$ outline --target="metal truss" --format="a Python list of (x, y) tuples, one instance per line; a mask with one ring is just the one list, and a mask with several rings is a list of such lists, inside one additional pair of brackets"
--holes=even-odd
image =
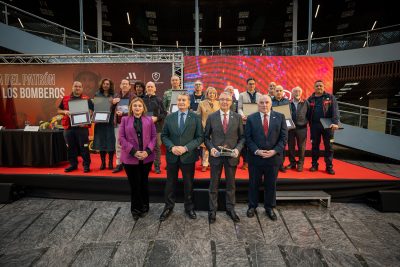
[(104, 54), (70, 54), (38, 55), (32, 55), (22, 54), (14, 55), (6, 54), (0, 55), (0, 64), (78, 64), (82, 63), (86, 64), (91, 63), (172, 63), (172, 74), (176, 74), (182, 79), (183, 77), (184, 57), (182, 52), (147, 52), (145, 53), (124, 53), (118, 54), (114, 53)]

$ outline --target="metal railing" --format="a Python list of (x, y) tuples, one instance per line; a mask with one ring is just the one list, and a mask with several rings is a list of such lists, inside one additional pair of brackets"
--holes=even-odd
[(400, 136), (400, 113), (374, 108), (362, 106), (338, 101), (340, 114), (340, 118), (341, 122), (347, 124), (367, 129), (374, 129), (375, 125), (381, 128), (385, 128), (385, 133), (392, 135)]
[[(311, 51), (308, 51), (307, 39), (294, 42), (282, 42), (261, 44), (209, 46), (200, 46), (199, 54), (204, 56), (219, 55), (265, 56), (282, 55), (282, 56), (316, 54), (321, 53), (368, 47), (400, 42), (400, 24), (348, 34), (317, 38), (312, 39)], [(0, 17), (0, 21), (6, 24), (45, 38), (55, 42), (80, 51), (80, 32), (63, 26), (30, 13), (8, 4), (0, 0), (0, 9), (2, 13)], [(195, 46), (153, 45), (110, 42), (104, 41), (92, 36), (84, 35), (84, 53), (121, 53), (144, 52), (181, 52), (187, 56), (191, 56), (195, 55)], [(99, 51), (99, 42), (104, 47), (103, 51)], [(23, 23), (23, 27), (21, 22), (17, 19), (20, 19)]]
[[(0, 22), (1, 22), (7, 25), (16, 27), (22, 30), (51, 41), (79, 51), (80, 51), (80, 32), (61, 25), (38, 16), (8, 4), (0, 0), (0, 11), (1, 9)], [(84, 34), (84, 45), (83, 49), (84, 53), (134, 53), (137, 52), (128, 47), (121, 46), (117, 44), (101, 40), (92, 36)], [(103, 51), (99, 51), (99, 44), (101, 43), (103, 47)]]

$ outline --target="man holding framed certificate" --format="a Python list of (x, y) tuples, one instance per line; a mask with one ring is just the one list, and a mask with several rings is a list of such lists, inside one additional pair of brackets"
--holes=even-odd
[(90, 166), (89, 141), (88, 137), (89, 133), (88, 129), (90, 126), (90, 113), (94, 110), (93, 103), (89, 98), (89, 97), (83, 94), (83, 90), (82, 83), (78, 81), (74, 81), (72, 88), (72, 92), (70, 95), (64, 96), (58, 108), (58, 114), (64, 115), (62, 119), (62, 124), (64, 128), (64, 137), (67, 147), (68, 159), (71, 165), (64, 170), (66, 172), (70, 172), (78, 168), (78, 150), (80, 151), (83, 161), (84, 172), (90, 172)]

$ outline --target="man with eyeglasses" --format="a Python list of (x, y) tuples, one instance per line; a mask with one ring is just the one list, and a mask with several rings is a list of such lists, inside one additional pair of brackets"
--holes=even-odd
[[(224, 92), (219, 95), (220, 110), (210, 114), (206, 121), (205, 134), (205, 143), (207, 148), (210, 152), (209, 162), (211, 166), (211, 176), (209, 190), (209, 222), (214, 223), (216, 218), (218, 191), (218, 187), (223, 167), (225, 172), (226, 188), (226, 214), (235, 222), (239, 222), (240, 220), (234, 209), (235, 203), (235, 175), (237, 166), (239, 162), (239, 154), (245, 142), (242, 119), (240, 115), (230, 110), (232, 103), (232, 97), (228, 92)], [(233, 150), (233, 156), (222, 156), (220, 152), (222, 146), (223, 148)]]
[[(246, 103), (251, 103), (256, 104), (261, 96), (261, 94), (257, 92), (256, 91), (256, 82), (254, 78), (251, 77), (246, 80), (247, 88), (246, 92), (244, 92), (240, 93), (238, 103), (238, 114), (242, 116), (243, 124), (244, 129), (245, 127), (247, 117), (248, 116), (244, 115), (243, 108), (243, 104)], [(247, 156), (247, 148), (245, 145), (242, 150), (241, 154), (243, 158), (243, 163), (242, 167), (243, 171), (248, 169)]]
[(165, 91), (163, 97), (163, 103), (165, 110), (169, 111), (170, 106), (171, 102), (172, 94), (172, 90), (181, 90), (180, 86), (181, 80), (180, 82), (180, 77), (176, 75), (172, 75), (171, 80), (171, 84), (172, 88)]
[(203, 92), (203, 85), (201, 81), (200, 80), (196, 80), (194, 84), (194, 90), (193, 94), (190, 95), (190, 110), (192, 111), (196, 111), (200, 102), (203, 100), (204, 100), (205, 96)]

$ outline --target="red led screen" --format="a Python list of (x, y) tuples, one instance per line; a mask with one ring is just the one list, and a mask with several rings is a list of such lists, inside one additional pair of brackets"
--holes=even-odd
[(245, 91), (247, 78), (252, 77), (256, 79), (256, 86), (259, 91), (263, 93), (267, 93), (269, 83), (273, 81), (278, 85), (282, 85), (285, 91), (285, 96), (290, 98), (290, 92), (292, 88), (299, 86), (303, 89), (303, 93), (307, 98), (313, 91), (313, 85), (316, 80), (323, 80), (325, 83), (326, 91), (331, 93), (333, 82), (333, 57), (304, 57), (297, 56), (293, 57), (239, 56), (202, 56), (200, 57), (185, 57), (184, 78), (184, 87), (189, 90), (193, 90), (195, 80), (199, 79), (203, 82), (205, 90), (209, 86), (215, 87), (218, 91), (222, 91), (227, 85), (231, 85), (239, 90), (239, 92)]

